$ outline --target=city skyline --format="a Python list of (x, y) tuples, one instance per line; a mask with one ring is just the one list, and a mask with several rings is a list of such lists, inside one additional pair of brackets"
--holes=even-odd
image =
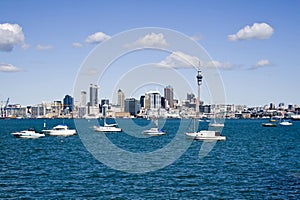
[[(0, 101), (5, 101), (9, 97), (11, 103), (18, 103), (22, 105), (31, 105), (46, 101), (54, 101), (62, 98), (67, 94), (72, 94), (74, 83), (81, 64), (97, 44), (119, 33), (133, 28), (150, 27), (159, 27), (176, 30), (192, 38), (207, 51), (212, 58), (213, 64), (219, 68), (225, 89), (226, 99), (225, 103), (252, 106), (269, 104), (271, 101), (277, 105), (282, 102), (286, 104), (300, 104), (299, 96), (295, 90), (299, 84), (296, 80), (299, 73), (299, 63), (298, 57), (300, 40), (298, 23), (300, 18), (298, 11), (300, 2), (296, 1), (285, 2), (281, 1), (259, 1), (243, 2), (232, 0), (224, 2), (216, 1), (182, 1), (154, 3), (135, 1), (124, 2), (120, 1), (101, 2), (93, 1), (86, 2), (76, 1), (72, 2), (48, 1), (0, 1), (2, 9), (0, 23), (0, 76), (2, 81), (0, 92)], [(175, 91), (179, 100), (188, 93), (195, 93), (197, 85), (195, 76), (197, 72), (174, 59), (174, 54), (149, 52), (143, 53), (138, 52), (121, 59), (114, 64), (109, 72), (112, 75), (100, 81), (99, 99), (110, 98), (113, 91), (112, 87), (101, 86), (114, 86), (111, 76), (124, 74), (135, 66), (146, 63), (163, 63), (180, 71), (191, 83), (194, 91)], [(204, 75), (201, 99), (209, 103), (209, 92), (206, 88)]]

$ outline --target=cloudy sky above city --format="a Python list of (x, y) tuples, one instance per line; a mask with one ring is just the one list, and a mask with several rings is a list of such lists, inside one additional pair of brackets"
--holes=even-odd
[[(81, 66), (92, 50), (100, 44), (108, 40), (113, 39), (115, 35), (131, 29), (147, 27), (158, 27), (175, 30), (191, 38), (204, 48), (211, 58), (209, 62), (202, 62), (203, 67), (215, 67), (219, 69), (224, 85), (227, 104), (263, 105), (270, 103), (300, 104), (300, 100), (297, 89), (300, 85), (298, 81), (300, 61), (298, 58), (300, 45), (300, 29), (298, 25), (300, 21), (299, 7), (300, 1), (239, 1), (235, 0), (223, 1), (201, 1), (197, 0), (185, 1), (164, 1), (160, 2), (140, 1), (28, 1), (5, 0), (0, 2), (1, 11), (0, 16), (0, 102), (10, 97), (11, 103), (19, 103), (23, 105), (31, 105), (47, 101), (61, 100), (67, 94), (73, 94), (73, 86)], [(172, 68), (181, 72), (187, 79), (191, 80), (192, 87), (196, 87), (196, 72), (191, 66), (196, 65), (200, 61), (195, 56), (182, 51), (168, 52), (159, 52), (147, 51), (133, 53), (115, 63), (109, 75), (99, 82), (100, 88), (100, 98), (109, 98), (113, 89), (114, 81), (120, 76), (138, 65), (154, 63), (163, 67)], [(124, 45), (124, 48), (132, 48), (140, 45), (154, 47), (169, 47), (168, 38), (161, 32), (146, 34), (132, 43)], [(188, 91), (178, 91), (174, 88), (178, 98), (183, 98)], [(209, 92), (204, 91), (201, 97), (204, 101), (209, 102)], [(97, 67), (93, 67), (87, 74), (97, 73)]]

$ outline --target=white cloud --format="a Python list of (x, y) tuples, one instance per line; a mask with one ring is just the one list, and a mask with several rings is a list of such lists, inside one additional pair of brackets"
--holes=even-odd
[(103, 42), (105, 40), (109, 39), (110, 37), (111, 36), (104, 34), (106, 33), (101, 32), (97, 32), (93, 34), (88, 36), (85, 41), (86, 43), (91, 44)]
[(263, 59), (261, 60), (259, 60), (256, 64), (257, 67), (262, 67), (271, 65), (271, 62), (269, 60)]
[(190, 38), (196, 41), (199, 41), (203, 39), (204, 38), (200, 35), (193, 35), (195, 36), (191, 36)]
[(174, 52), (168, 56), (158, 64), (163, 67), (178, 68), (188, 68), (199, 67), (199, 63), (201, 68), (202, 67), (213, 68), (226, 69), (232, 69), (233, 67), (233, 65), (227, 62), (222, 63), (222, 62), (217, 61), (213, 60), (208, 62), (204, 62), (195, 56), (192, 56), (179, 51), (178, 52)]
[(0, 63), (0, 72), (16, 72), (21, 71), (21, 69), (17, 67), (10, 64)]
[(158, 64), (161, 65), (165, 67), (178, 68), (191, 68), (194, 66), (198, 66), (200, 61), (197, 57), (189, 55), (179, 51), (175, 52), (174, 52), (169, 55), (163, 60)]
[(152, 33), (145, 35), (146, 36), (140, 38), (131, 44), (128, 44), (124, 46), (127, 48), (131, 48), (138, 47), (136, 48), (147, 47), (160, 47), (162, 48), (168, 46), (168, 45), (165, 38), (164, 39), (164, 35), (161, 33), (155, 34), (157, 33)]
[(272, 64), (269, 60), (265, 59), (262, 59), (260, 60), (253, 66), (249, 68), (251, 70), (260, 68), (265, 67), (271, 66)]
[(49, 50), (53, 48), (53, 46), (49, 45), (38, 45), (37, 44), (36, 49), (40, 51), (46, 50)]
[(222, 62), (214, 60), (207, 62), (205, 66), (207, 67), (211, 67), (211, 68), (213, 67), (221, 69), (232, 69), (238, 67), (236, 66), (235, 66), (232, 64), (228, 62)]
[(274, 32), (274, 30), (271, 26), (266, 23), (254, 23), (251, 27), (248, 25), (243, 28), (244, 29), (239, 30), (236, 34), (228, 35), (228, 39), (231, 41), (245, 40), (250, 39), (266, 39), (270, 38), (273, 34)]
[(22, 45), (24, 42), (24, 34), (21, 27), (17, 24), (3, 23), (5, 24), (0, 24), (0, 51), (8, 51), (6, 52), (12, 51), (15, 45)]
[(76, 48), (81, 48), (83, 45), (82, 44), (78, 42), (74, 42), (73, 44), (72, 42), (72, 46)]

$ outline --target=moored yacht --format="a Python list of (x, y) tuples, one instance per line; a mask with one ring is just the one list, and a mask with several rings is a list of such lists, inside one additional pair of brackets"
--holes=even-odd
[(166, 134), (166, 132), (159, 128), (158, 124), (158, 120), (157, 116), (154, 120), (153, 118), (156, 127), (151, 128), (147, 130), (144, 130), (143, 133), (144, 134), (151, 136), (158, 136)]
[(12, 133), (12, 135), (18, 138), (36, 138), (45, 137), (45, 134), (36, 132), (34, 128), (30, 128), (30, 129), (17, 132)]
[(276, 127), (277, 125), (273, 123), (263, 123), (262, 126), (267, 127)]
[(198, 132), (187, 132), (186, 135), (188, 137), (196, 140), (211, 141), (224, 141), (226, 140), (226, 136), (221, 136), (220, 132), (218, 131), (206, 130), (202, 130)]
[(280, 125), (285, 126), (290, 126), (294, 124), (288, 121), (283, 121), (279, 123)]
[(74, 129), (69, 129), (69, 127), (67, 125), (63, 124), (62, 125), (58, 125), (49, 130), (43, 130), (43, 132), (49, 135), (54, 136), (69, 136), (74, 135), (76, 134), (76, 130)]
[(122, 129), (118, 127), (117, 128), (117, 124), (107, 124), (106, 122), (106, 118), (104, 118), (104, 125), (102, 126), (95, 126), (93, 127), (96, 132), (122, 132)]
[(297, 121), (295, 120), (300, 120), (300, 114), (293, 114), (295, 115), (291, 115), (292, 120)]
[(210, 123), (209, 126), (212, 127), (224, 127), (224, 124), (222, 123)]
[(154, 128), (151, 128), (147, 130), (143, 131), (144, 134), (152, 136), (158, 136), (166, 134), (167, 133), (157, 127)]

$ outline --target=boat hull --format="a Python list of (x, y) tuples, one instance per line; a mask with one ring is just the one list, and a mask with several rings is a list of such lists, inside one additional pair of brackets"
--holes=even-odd
[(167, 133), (157, 128), (151, 128), (151, 129), (143, 131), (143, 134), (151, 136), (158, 136), (166, 134)]
[(48, 135), (53, 136), (71, 136), (76, 134), (76, 131), (74, 130), (69, 130), (67, 131), (52, 131), (46, 132)]
[(288, 122), (283, 122), (279, 123), (280, 125), (285, 126), (289, 126), (294, 125), (292, 123)]
[(263, 123), (262, 126), (265, 127), (276, 127), (277, 125), (276, 124), (268, 123)]
[(224, 127), (224, 124), (218, 123), (212, 123), (208, 125), (211, 127)]
[(58, 125), (54, 127), (53, 128), (53, 129), (48, 130), (44, 130), (42, 131), (48, 135), (53, 136), (69, 136), (76, 135), (76, 130), (74, 129), (68, 129), (70, 128), (66, 125)]
[(45, 134), (33, 132), (16, 132), (11, 134), (17, 138), (27, 138), (32, 139), (36, 138), (45, 137)]
[(96, 132), (122, 132), (122, 129), (121, 128), (113, 127), (98, 126), (95, 126), (93, 127)]
[(203, 130), (199, 132), (190, 132), (186, 133), (186, 136), (195, 140), (210, 141), (224, 141), (226, 140), (226, 136), (222, 136), (221, 137), (220, 132), (216, 131), (209, 131)]

